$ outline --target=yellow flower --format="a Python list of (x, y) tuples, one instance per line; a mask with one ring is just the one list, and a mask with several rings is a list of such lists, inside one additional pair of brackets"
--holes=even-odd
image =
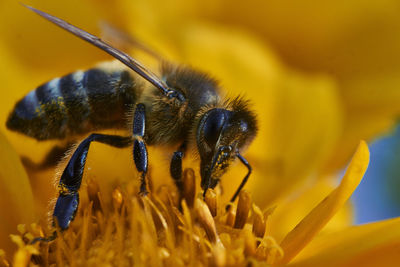
[[(19, 226), (20, 235), (13, 235), (12, 240), (17, 243), (19, 248), (13, 259), (14, 266), (27, 266), (30, 261), (43, 265), (82, 265), (111, 264), (122, 266), (135, 264), (149, 266), (171, 265), (176, 266), (192, 265), (237, 266), (246, 266), (251, 263), (256, 265), (291, 266), (364, 266), (368, 263), (372, 266), (393, 266), (400, 258), (398, 247), (400, 243), (400, 219), (394, 219), (360, 226), (350, 227), (328, 234), (318, 235), (321, 230), (343, 205), (348, 199), (361, 180), (369, 164), (369, 152), (365, 142), (361, 142), (339, 186), (334, 190), (305, 216), (281, 241), (275, 238), (275, 229), (269, 226), (270, 219), (274, 218), (274, 208), (262, 210), (253, 203), (249, 193), (242, 191), (237, 206), (233, 204), (227, 212), (220, 201), (219, 193), (210, 189), (203, 203), (201, 194), (196, 194), (194, 170), (187, 169), (184, 174), (184, 198), (179, 212), (173, 189), (164, 186), (160, 187), (151, 197), (139, 198), (133, 182), (125, 184), (124, 188), (116, 187), (110, 195), (105, 195), (100, 191), (95, 181), (91, 180), (87, 188), (87, 198), (84, 197), (77, 217), (69, 230), (62, 234), (58, 233), (58, 237), (52, 244), (26, 245), (34, 236), (43, 235), (41, 228), (34, 225), (30, 227)], [(3, 257), (3, 262), (8, 263)]]
[[(272, 237), (263, 245), (275, 247), (276, 259), (269, 259), (270, 263), (279, 261), (280, 249), (276, 244), (281, 243), (284, 255), (280, 261), (285, 263), (292, 259), (322, 227), (350, 195), (362, 174), (349, 175), (323, 205), (308, 213), (332, 189), (336, 173), (344, 166), (360, 138), (369, 139), (390, 129), (399, 112), (399, 100), (395, 64), (388, 65), (384, 72), (377, 73), (373, 67), (384, 62), (378, 57), (380, 50), (374, 50), (373, 57), (368, 57), (369, 48), (376, 48), (368, 32), (363, 33), (365, 43), (360, 52), (358, 38), (352, 42), (346, 25), (353, 20), (358, 22), (351, 29), (367, 29), (368, 15), (373, 14), (372, 21), (385, 17), (385, 22), (397, 26), (395, 19), (387, 15), (393, 5), (390, 0), (382, 4), (361, 4), (370, 13), (351, 13), (351, 4), (339, 5), (334, 9), (308, 4), (286, 6), (280, 1), (227, 2), (223, 1), (133, 1), (129, 0), (109, 1), (58, 1), (45, 0), (34, 2), (34, 6), (61, 17), (93, 33), (100, 34), (97, 23), (101, 19), (105, 19), (153, 47), (169, 60), (190, 65), (207, 72), (219, 79), (229, 95), (244, 94), (251, 99), (260, 121), (260, 132), (246, 154), (253, 167), (254, 172), (247, 187), (257, 205), (268, 214), (268, 208), (277, 203), (277, 208), (268, 220)], [(109, 59), (104, 53), (69, 35), (33, 14), (14, 1), (4, 0), (0, 5), (0, 54), (2, 58), (0, 73), (3, 88), (0, 100), (0, 128), (17, 152), (35, 162), (40, 162), (55, 142), (38, 142), (9, 131), (5, 127), (5, 121), (15, 102), (30, 90), (50, 79), (80, 69), (88, 68), (102, 60)], [(18, 160), (13, 159), (12, 164), (1, 173), (0, 190), (13, 196), (0, 199), (3, 214), (15, 214), (7, 226), (0, 230), (1, 245), (10, 257), (10, 239), (2, 237), (12, 233), (12, 224), (23, 223), (45, 218), (48, 211), (48, 202), (54, 195), (54, 170), (38, 171), (26, 165), (29, 181)], [(350, 205), (346, 205), (330, 222), (315, 240), (315, 249), (313, 240), (292, 264), (323, 261), (328, 252), (342, 244), (345, 249), (356, 240), (366, 244), (366, 233), (371, 230), (377, 237), (358, 250), (348, 254), (337, 252), (338, 260), (361, 260), (364, 253), (376, 254), (393, 251), (392, 243), (384, 229), (398, 224), (398, 220), (347, 229), (352, 217)], [(123, 185), (136, 178), (136, 174), (129, 150), (118, 151), (100, 144), (94, 144), (90, 150), (84, 180), (95, 179), (103, 196), (109, 196), (117, 185)], [(172, 184), (171, 179), (164, 174), (168, 172), (168, 162), (165, 149), (150, 148), (151, 175), (155, 189), (166, 183)], [(226, 201), (245, 174), (244, 168), (237, 166), (223, 177), (221, 203)], [(37, 251), (26, 247), (15, 237), (21, 261)], [(82, 212), (87, 215), (78, 218), (74, 228), (88, 222), (90, 210), (83, 205)], [(359, 166), (366, 167), (366, 149), (363, 143), (355, 159), (363, 162)], [(149, 66), (155, 66), (154, 62), (133, 48), (131, 52)], [(16, 153), (2, 140), (2, 157), (7, 158)], [(210, 246), (205, 240), (203, 251), (214, 255), (223, 248)], [(136, 219), (144, 223), (146, 211), (132, 206), (140, 215)], [(341, 20), (326, 15), (331, 10), (340, 10)], [(317, 216), (325, 204), (330, 208), (321, 217)], [(316, 18), (305, 14), (311, 7), (315, 10)], [(298, 52), (291, 54), (289, 44), (295, 44)], [(111, 223), (120, 217), (105, 214)], [(302, 218), (305, 218), (298, 228), (287, 234)], [(156, 241), (154, 232), (150, 229), (150, 243)], [(348, 235), (354, 239), (337, 239), (331, 237)], [(187, 162), (187, 166), (198, 168), (198, 163)], [(72, 242), (77, 229), (67, 237)], [(160, 254), (164, 256), (172, 251), (160, 250)], [(385, 56), (394, 53), (393, 49), (387, 49)], [(345, 44), (349, 44), (349, 52), (343, 51)], [(189, 227), (189, 217), (185, 217), (185, 226)], [(327, 244), (325, 252), (318, 242)], [(79, 249), (84, 250), (88, 244), (81, 244)], [(242, 246), (232, 242), (232, 248)], [(386, 37), (398, 38), (384, 32)], [(40, 233), (34, 226), (31, 232)], [(356, 60), (350, 56), (356, 51)], [(382, 85), (386, 90), (378, 93)], [(318, 227), (306, 228), (315, 223)]]

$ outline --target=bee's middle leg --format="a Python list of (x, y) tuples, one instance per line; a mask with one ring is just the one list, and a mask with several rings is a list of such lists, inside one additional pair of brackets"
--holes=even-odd
[(140, 103), (136, 105), (136, 106), (133, 118), (133, 137), (134, 141), (133, 148), (133, 156), (136, 167), (141, 176), (140, 190), (140, 194), (143, 196), (147, 195), (148, 193), (146, 186), (146, 176), (148, 168), (148, 154), (145, 142), (143, 139), (145, 132), (145, 105)]

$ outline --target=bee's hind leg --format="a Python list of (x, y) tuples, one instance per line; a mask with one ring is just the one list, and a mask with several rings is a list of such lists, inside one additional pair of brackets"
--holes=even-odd
[(58, 144), (51, 148), (47, 153), (44, 158), (41, 162), (37, 163), (31, 160), (29, 157), (25, 156), (21, 156), (21, 160), (24, 166), (30, 170), (38, 171), (47, 169), (56, 166), (57, 164), (73, 146), (76, 142), (69, 142), (62, 144)]
[(95, 141), (115, 147), (121, 148), (129, 146), (132, 142), (130, 137), (125, 137), (114, 135), (92, 134), (81, 142), (74, 152), (62, 174), (58, 185), (59, 191), (59, 195), (54, 210), (53, 216), (56, 220), (61, 230), (67, 229), (73, 220), (77, 210), (79, 202), (79, 189), (81, 185), (82, 178), (86, 161), (87, 155), (91, 142)]

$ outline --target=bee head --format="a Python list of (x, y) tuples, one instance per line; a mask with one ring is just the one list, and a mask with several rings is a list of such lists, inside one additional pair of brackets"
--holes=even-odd
[(214, 188), (217, 184), (220, 178), (227, 170), (230, 165), (244, 148), (249, 144), (256, 135), (257, 129), (256, 117), (248, 108), (247, 102), (237, 98), (228, 104), (226, 108), (212, 108), (207, 110), (201, 117), (197, 128), (196, 139), (201, 161), (200, 165), (201, 179), (201, 185), (204, 190), (208, 188)]

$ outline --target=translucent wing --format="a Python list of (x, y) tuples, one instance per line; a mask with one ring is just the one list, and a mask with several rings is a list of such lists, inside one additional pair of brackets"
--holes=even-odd
[(133, 36), (119, 29), (113, 25), (105, 21), (101, 21), (99, 25), (102, 32), (101, 38), (106, 42), (113, 44), (117, 49), (119, 44), (121, 47), (134, 47), (141, 50), (156, 59), (161, 62), (165, 61), (161, 55), (156, 52), (156, 51)]

